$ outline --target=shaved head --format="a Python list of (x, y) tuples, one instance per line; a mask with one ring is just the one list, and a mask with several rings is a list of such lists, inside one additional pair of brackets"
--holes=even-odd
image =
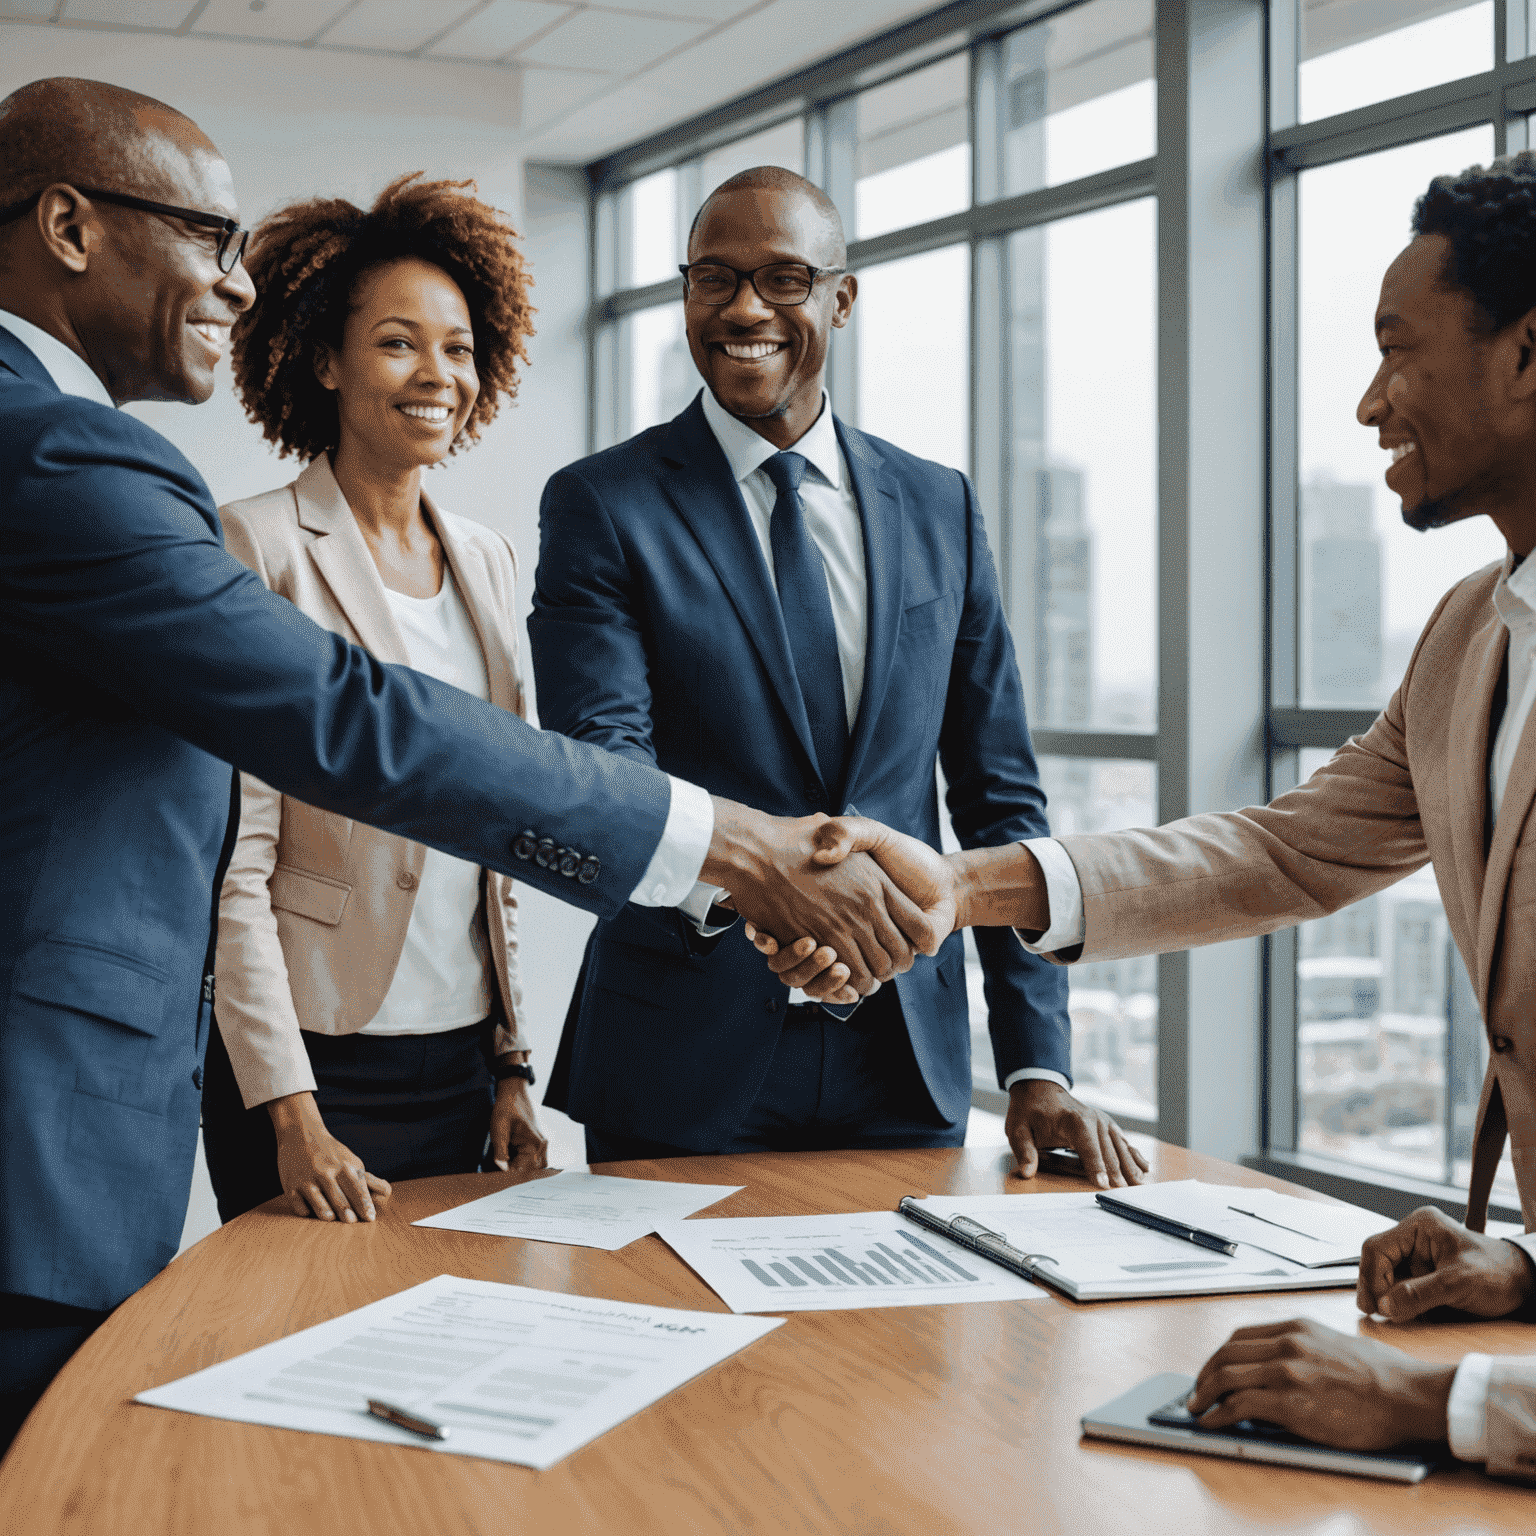
[(179, 162), (202, 148), (216, 156), (217, 152), (185, 114), (140, 92), (98, 81), (61, 77), (32, 81), (0, 101), (0, 208), (8, 207), (58, 182), (103, 187), (163, 199), (179, 179)]
[(841, 219), (835, 204), (821, 188), (803, 176), (778, 166), (758, 166), (738, 173), (716, 187), (705, 200), (694, 219), (689, 235), (690, 252), (694, 237), (707, 214), (716, 203), (734, 193), (765, 190), (793, 194), (806, 200), (815, 211), (823, 228), (824, 239), (819, 252), (819, 265), (834, 267), (843, 265), (846, 259), (846, 242)]

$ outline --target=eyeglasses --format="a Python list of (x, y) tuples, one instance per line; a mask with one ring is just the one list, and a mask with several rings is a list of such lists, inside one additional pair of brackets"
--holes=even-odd
[[(216, 257), (220, 272), (228, 274), (242, 258), (249, 232), (232, 219), (227, 217), (165, 204), (122, 193), (81, 186), (75, 189), (98, 201), (178, 219), (200, 226), (222, 231)], [(0, 210), (0, 225), (10, 222), (35, 208), (43, 195), (41, 190), (29, 197)]]
[(822, 268), (800, 263), (772, 263), (747, 272), (717, 263), (694, 263), (679, 265), (685, 284), (685, 297), (710, 307), (719, 307), (729, 304), (735, 297), (743, 280), (749, 280), (757, 294), (765, 303), (775, 307), (796, 307), (807, 301), (819, 276), (843, 273), (846, 268)]

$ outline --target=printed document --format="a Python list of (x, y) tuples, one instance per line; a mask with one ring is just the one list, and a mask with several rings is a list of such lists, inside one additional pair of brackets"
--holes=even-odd
[(1117, 1201), (1280, 1256), (1309, 1268), (1358, 1263), (1364, 1239), (1392, 1228), (1394, 1220), (1349, 1204), (1309, 1200), (1269, 1189), (1218, 1185), (1185, 1179), (1111, 1191)]
[(563, 1170), (553, 1176), (516, 1185), (416, 1222), (415, 1226), (482, 1233), (498, 1237), (521, 1238), (614, 1251), (656, 1230), (659, 1222), (679, 1220), (720, 1201), (745, 1186), (723, 1186), (615, 1177)]
[[(781, 1319), (744, 1318), (587, 1298), (445, 1275), (138, 1396), (136, 1402), (212, 1417), (361, 1439), (544, 1469), (780, 1325)], [(450, 1430), (445, 1441), (427, 1440), (368, 1413), (369, 1398), (380, 1398)]]
[(1266, 1251), (1240, 1243), (1233, 1257), (1139, 1225), (1102, 1209), (1092, 1193), (1032, 1194), (930, 1197), (923, 1203), (940, 1217), (969, 1216), (1033, 1258), (1036, 1277), (1080, 1301), (1162, 1296), (1316, 1289), (1355, 1285), (1355, 1266), (1311, 1270)]
[(707, 1219), (665, 1223), (658, 1233), (735, 1313), (930, 1305), (944, 1303), (1043, 1299), (1042, 1289), (893, 1213), (885, 1212), (848, 1215)]

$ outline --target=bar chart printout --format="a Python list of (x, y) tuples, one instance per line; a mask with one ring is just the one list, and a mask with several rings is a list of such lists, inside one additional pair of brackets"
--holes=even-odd
[(657, 1232), (736, 1313), (926, 1305), (957, 1302), (1037, 1299), (1046, 1294), (1039, 1288), (938, 1235), (924, 1232), (893, 1212), (827, 1216), (688, 1220), (660, 1224)]

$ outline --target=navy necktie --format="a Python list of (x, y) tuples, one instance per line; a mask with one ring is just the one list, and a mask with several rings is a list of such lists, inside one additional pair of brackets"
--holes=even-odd
[(770, 523), (770, 539), (780, 603), (821, 776), (830, 798), (838, 794), (848, 736), (843, 677), (827, 577), (820, 550), (807, 530), (798, 489), (808, 466), (804, 455), (780, 451), (761, 465), (778, 492)]

